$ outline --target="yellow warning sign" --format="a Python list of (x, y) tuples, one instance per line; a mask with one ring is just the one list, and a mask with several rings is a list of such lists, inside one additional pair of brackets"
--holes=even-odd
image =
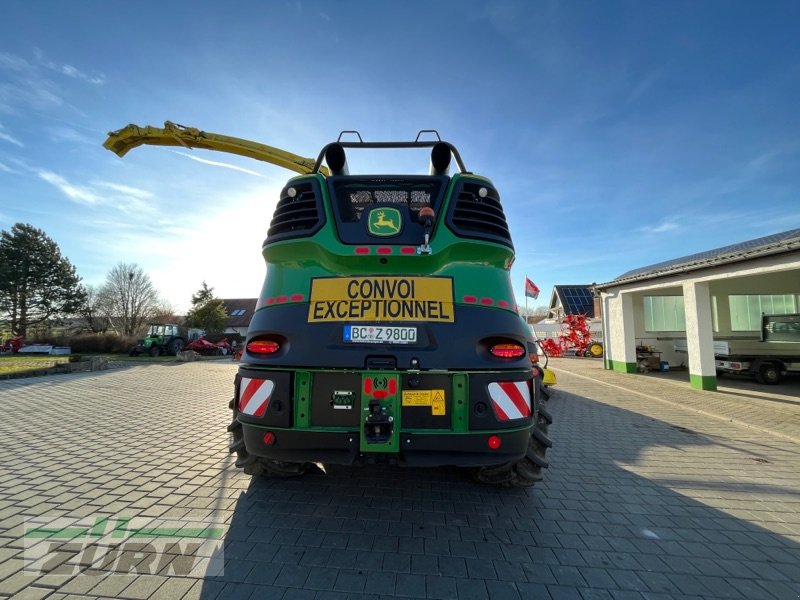
[(445, 403), (443, 390), (432, 390), (432, 415), (445, 415), (446, 413)]
[(316, 278), (312, 280), (308, 317), (308, 322), (383, 321), (399, 322), (420, 321), (454, 322), (452, 279), (444, 277), (333, 277), (329, 278)]
[(445, 397), (444, 390), (439, 389), (435, 390), (404, 390), (402, 393), (402, 406), (430, 406), (432, 411), (432, 415), (436, 416), (445, 415), (446, 411)]

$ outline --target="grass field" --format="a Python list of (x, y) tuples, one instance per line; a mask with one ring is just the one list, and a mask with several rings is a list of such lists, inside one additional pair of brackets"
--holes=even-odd
[(60, 363), (68, 362), (70, 356), (34, 356), (0, 355), (0, 375), (35, 370), (46, 369)]
[[(47, 369), (61, 363), (69, 362), (69, 356), (52, 356), (20, 355), (7, 354), (0, 356), (0, 376), (38, 370)], [(166, 356), (152, 357), (145, 355), (131, 357), (126, 354), (92, 354), (84, 353), (79, 356), (85, 359), (95, 356), (105, 357), (110, 361), (127, 361), (139, 363), (168, 363), (177, 361), (174, 356)], [(221, 357), (215, 356), (208, 357), (204, 356), (199, 360), (231, 360), (230, 355)]]

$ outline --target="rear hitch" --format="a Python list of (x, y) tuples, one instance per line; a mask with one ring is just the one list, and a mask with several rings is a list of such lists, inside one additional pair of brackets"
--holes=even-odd
[(368, 406), (368, 415), (364, 424), (365, 440), (369, 444), (387, 443), (391, 438), (393, 430), (393, 417), (389, 415), (387, 409), (381, 405), (380, 401), (376, 399), (370, 399)]

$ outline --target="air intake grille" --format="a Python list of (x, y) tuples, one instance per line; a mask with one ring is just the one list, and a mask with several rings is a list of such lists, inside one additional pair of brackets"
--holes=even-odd
[[(496, 190), (488, 185), (480, 183), (464, 182), (455, 190), (450, 206), (447, 222), (449, 227), (457, 236), (480, 239), (504, 244), (513, 248), (506, 220), (499, 196)], [(480, 193), (481, 188), (487, 192), (483, 198)]]
[[(294, 238), (311, 236), (319, 230), (325, 223), (324, 211), (322, 207), (320, 190), (316, 180), (296, 182), (287, 185), (282, 191), (269, 228), (266, 243)], [(294, 190), (294, 194), (290, 196), (290, 190)]]

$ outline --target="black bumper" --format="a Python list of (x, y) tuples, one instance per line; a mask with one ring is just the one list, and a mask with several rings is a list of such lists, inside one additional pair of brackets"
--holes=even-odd
[[(531, 432), (530, 428), (508, 431), (457, 433), (410, 433), (400, 432), (400, 451), (396, 454), (361, 453), (359, 449), (359, 432), (328, 432), (308, 430), (291, 430), (262, 427), (243, 423), (244, 440), (248, 452), (257, 456), (288, 462), (317, 462), (331, 464), (348, 465), (371, 462), (385, 462), (411, 466), (457, 466), (464, 467), (498, 465), (519, 460), (527, 453)], [(500, 437), (500, 448), (489, 448), (488, 439), (492, 436)], [(264, 437), (267, 432), (272, 433), (274, 442), (271, 446), (264, 443)]]

